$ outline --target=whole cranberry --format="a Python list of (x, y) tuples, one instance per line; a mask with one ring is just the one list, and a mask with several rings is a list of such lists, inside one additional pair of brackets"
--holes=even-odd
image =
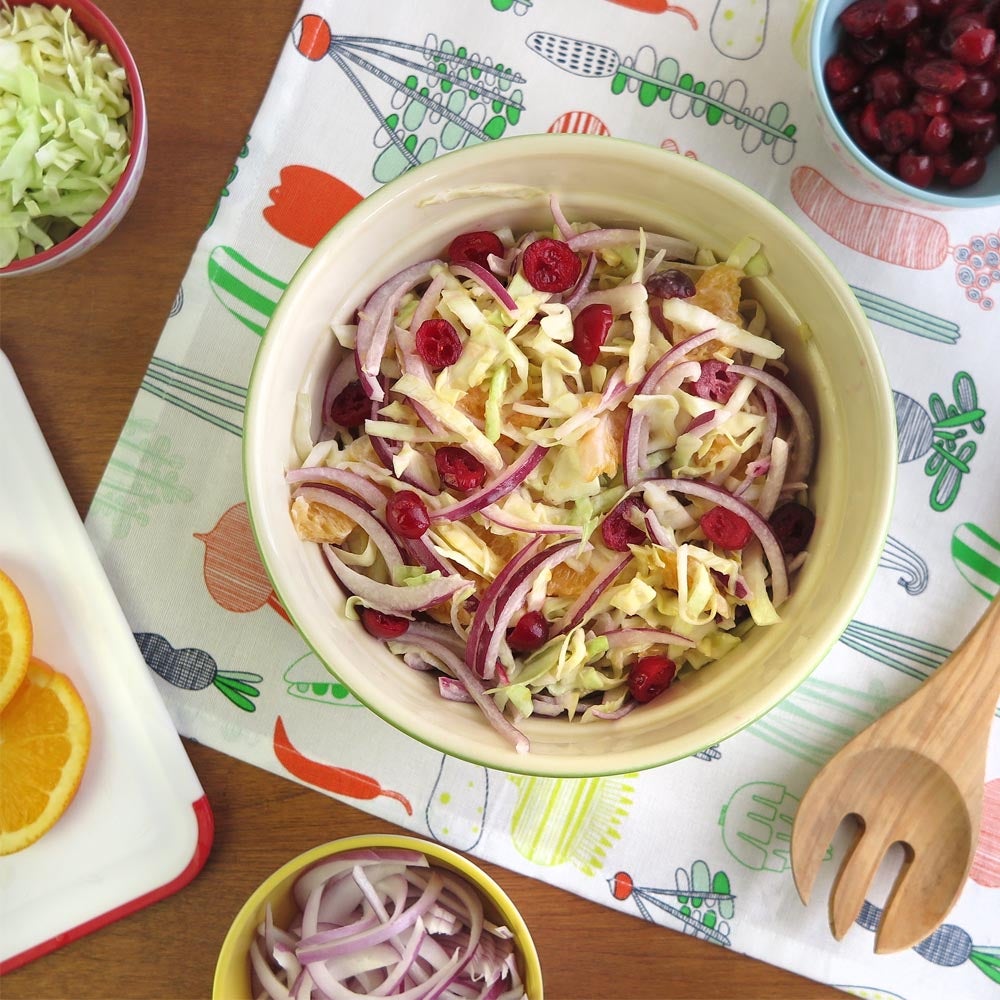
[(956, 188), (966, 187), (976, 183), (984, 176), (986, 168), (986, 158), (981, 155), (973, 155), (957, 165), (948, 180), (950, 186)]
[(510, 649), (516, 652), (531, 652), (541, 647), (549, 638), (549, 623), (539, 611), (530, 611), (521, 616), (514, 628), (510, 630), (507, 636), (507, 641)]
[(997, 124), (993, 124), (966, 136), (966, 145), (971, 153), (985, 156), (996, 147), (1000, 133)]
[(882, 26), (885, 9), (885, 0), (856, 0), (841, 12), (839, 19), (841, 25), (847, 34), (857, 38), (871, 38), (878, 34)]
[(914, 96), (914, 103), (918, 105), (926, 114), (931, 115), (944, 114), (951, 110), (952, 103), (952, 99), (946, 95), (934, 93), (926, 90), (918, 90)]
[(927, 188), (932, 182), (935, 174), (932, 157), (923, 152), (923, 154), (911, 151), (905, 151), (899, 155), (897, 162), (897, 168), (901, 179), (912, 186), (920, 188)]
[(897, 108), (887, 113), (883, 118), (880, 125), (880, 136), (885, 150), (891, 154), (897, 154), (908, 148), (916, 141), (918, 134), (917, 123), (913, 115), (906, 110)]
[(930, 119), (921, 137), (920, 146), (923, 151), (928, 154), (936, 154), (944, 152), (951, 144), (954, 134), (954, 129), (951, 119), (945, 115), (936, 115)]
[(882, 21), (882, 30), (888, 37), (898, 37), (913, 29), (921, 19), (921, 10), (919, 0), (886, 0)]
[(966, 83), (955, 94), (955, 102), (962, 107), (975, 110), (985, 110), (990, 108), (996, 103), (998, 94), (997, 84), (983, 73), (970, 73)]
[(881, 63), (888, 53), (889, 44), (884, 38), (874, 37), (872, 38), (848, 38), (846, 49), (848, 54), (857, 62), (865, 66), (871, 66)]
[(864, 67), (846, 54), (836, 53), (829, 58), (824, 67), (824, 80), (829, 90), (835, 94), (843, 93), (858, 84), (864, 75)]
[(947, 59), (932, 59), (914, 66), (911, 70), (912, 77), (918, 86), (935, 93), (942, 94), (954, 94), (967, 82), (967, 71), (958, 61)]
[(913, 90), (912, 85), (898, 68), (886, 65), (881, 65), (870, 70), (867, 77), (867, 88), (870, 99), (875, 101), (886, 109), (900, 107), (909, 100)]
[(988, 62), (995, 52), (997, 47), (996, 40), (996, 32), (989, 28), (979, 27), (966, 30), (956, 38), (949, 50), (952, 56), (965, 66), (976, 67)]

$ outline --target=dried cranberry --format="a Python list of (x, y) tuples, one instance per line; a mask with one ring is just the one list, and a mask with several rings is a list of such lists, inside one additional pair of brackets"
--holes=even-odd
[(372, 403), (365, 394), (360, 382), (356, 380), (347, 385), (332, 401), (329, 408), (329, 418), (345, 429), (352, 429), (361, 425), (371, 414)]
[(870, 142), (881, 144), (881, 112), (876, 102), (872, 101), (864, 107), (859, 120), (859, 126), (862, 136)]
[(541, 647), (548, 640), (549, 632), (549, 623), (539, 611), (530, 611), (521, 616), (516, 625), (507, 635), (507, 641), (511, 650), (524, 653), (533, 651)]
[(921, 16), (921, 10), (918, 0), (887, 0), (882, 21), (882, 29), (889, 37), (902, 35), (915, 27)]
[(950, 48), (951, 55), (965, 66), (980, 66), (987, 62), (992, 56), (996, 50), (996, 34), (993, 29), (985, 28), (972, 28), (960, 34)]
[(455, 363), (461, 355), (463, 346), (458, 334), (451, 323), (443, 319), (428, 319), (421, 324), (416, 333), (415, 340), (416, 351), (423, 361), (435, 372)]
[(945, 115), (935, 115), (928, 123), (921, 138), (920, 146), (925, 153), (934, 154), (941, 153), (949, 147), (953, 139), (954, 129), (950, 118)]
[(478, 488), (484, 483), (486, 476), (486, 468), (479, 459), (457, 446), (444, 446), (435, 451), (435, 463), (442, 482), (450, 488), (463, 492), (467, 492)]
[(995, 112), (955, 108), (951, 115), (954, 126), (957, 131), (964, 133), (971, 133), (981, 131), (991, 126), (996, 126), (997, 116)]
[(936, 175), (940, 178), (945, 180), (949, 180), (958, 165), (953, 150), (949, 149), (943, 153), (934, 155), (933, 158), (933, 164)]
[(971, 153), (984, 155), (988, 153), (997, 145), (998, 139), (998, 126), (994, 124), (966, 136), (966, 145)]
[(912, 151), (904, 151), (898, 156), (897, 167), (900, 178), (906, 183), (919, 188), (927, 188), (932, 182), (934, 178), (934, 169), (932, 157), (926, 153), (919, 153)]
[(753, 538), (753, 533), (748, 522), (740, 515), (721, 506), (716, 506), (703, 515), (699, 523), (708, 540), (725, 549), (732, 550), (742, 549)]
[(423, 537), (430, 525), (429, 513), (422, 499), (414, 491), (404, 490), (396, 493), (387, 501), (386, 512), (386, 519), (390, 529), (403, 537), (413, 539)]
[(939, 35), (939, 46), (946, 51), (950, 51), (959, 37), (967, 31), (986, 27), (985, 19), (980, 11), (965, 10), (967, 11), (953, 11), (946, 21)]
[(593, 303), (582, 310), (573, 321), (574, 334), (572, 344), (573, 349), (583, 364), (590, 365), (595, 363), (613, 323), (614, 317), (610, 306), (603, 303)]
[(967, 71), (958, 61), (946, 59), (932, 59), (912, 67), (912, 77), (918, 86), (934, 93), (943, 94), (954, 94), (964, 85), (967, 79)]
[(409, 626), (409, 621), (404, 618), (387, 614), (365, 606), (361, 611), (361, 622), (365, 629), (373, 636), (380, 639), (390, 639), (399, 637), (407, 631)]
[(771, 516), (770, 525), (782, 549), (786, 556), (795, 556), (804, 550), (810, 541), (815, 524), (815, 516), (810, 509), (796, 502), (788, 502), (776, 509)]
[(602, 537), (606, 546), (615, 551), (628, 551), (629, 545), (642, 544), (647, 536), (641, 529), (632, 523), (629, 517), (632, 510), (644, 511), (647, 507), (641, 497), (632, 495), (628, 497), (611, 510), (605, 517), (601, 525)]
[(867, 78), (868, 91), (870, 98), (886, 109), (899, 107), (909, 100), (913, 89), (911, 84), (899, 69), (886, 65), (873, 68)]
[(891, 154), (899, 153), (911, 146), (917, 138), (918, 133), (917, 124), (913, 116), (906, 110), (898, 108), (887, 113), (883, 118), (880, 125), (880, 136), (885, 150)]
[(688, 275), (679, 269), (672, 268), (654, 273), (646, 282), (647, 295), (665, 299), (677, 298), (684, 299), (689, 298), (696, 294), (696, 288), (694, 283)]
[(848, 90), (831, 96), (831, 105), (839, 115), (843, 115), (850, 110), (856, 107), (864, 98), (864, 87), (859, 83)]
[(934, 18), (942, 16), (950, 9), (951, 4), (951, 0), (920, 0), (921, 4), (921, 11), (924, 17), (929, 18)]
[(581, 264), (577, 255), (565, 242), (551, 238), (542, 238), (530, 244), (522, 253), (522, 266), (525, 277), (534, 289), (539, 291), (556, 293), (569, 289), (577, 280), (580, 274)]
[(504, 247), (502, 242), (496, 234), (490, 231), (474, 231), (461, 234), (453, 239), (449, 246), (447, 254), (449, 261), (453, 264), (475, 263), (489, 270), (488, 256), (492, 254), (501, 258), (504, 254)]
[(691, 388), (691, 392), (698, 397), (711, 400), (720, 403), (726, 403), (741, 380), (741, 376), (731, 373), (729, 364), (715, 360), (708, 360), (701, 363), (701, 375)]
[(976, 110), (985, 110), (991, 108), (997, 100), (998, 92), (996, 83), (981, 73), (969, 74), (967, 81), (955, 95), (955, 101), (960, 107)]
[(914, 96), (914, 102), (925, 113), (931, 116), (947, 113), (951, 109), (952, 101), (947, 95), (937, 94), (924, 90), (918, 90)]
[(824, 67), (824, 80), (829, 90), (836, 94), (845, 92), (860, 82), (864, 74), (864, 67), (860, 64), (845, 54), (838, 53), (831, 56), (827, 61)]
[(655, 655), (641, 658), (631, 667), (628, 678), (628, 685), (630, 693), (635, 700), (642, 703), (650, 702), (668, 688), (676, 676), (676, 664), (666, 656)]
[(848, 38), (847, 52), (858, 62), (866, 66), (871, 66), (879, 63), (885, 58), (888, 51), (888, 44), (884, 39), (878, 38), (863, 39), (857, 38)]
[(875, 36), (881, 28), (885, 10), (885, 0), (856, 0), (841, 12), (838, 19), (845, 31), (850, 35), (857, 38), (870, 38)]
[(969, 157), (958, 164), (948, 179), (949, 186), (957, 188), (969, 186), (976, 183), (984, 176), (986, 168), (986, 160), (984, 156), (978, 154)]

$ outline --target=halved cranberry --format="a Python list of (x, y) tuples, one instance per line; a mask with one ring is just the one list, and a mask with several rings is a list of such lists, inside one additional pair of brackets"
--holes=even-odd
[(646, 505), (640, 496), (632, 495), (622, 501), (607, 514), (601, 524), (602, 537), (606, 546), (615, 551), (628, 551), (629, 545), (642, 544), (647, 536), (642, 530), (632, 523), (629, 517), (632, 510), (645, 511)]
[(731, 373), (729, 364), (714, 359), (701, 362), (701, 375), (691, 388), (691, 392), (698, 397), (711, 400), (720, 403), (726, 403), (741, 380), (741, 376)]
[(435, 451), (435, 462), (441, 481), (451, 489), (466, 492), (476, 489), (484, 483), (486, 476), (486, 468), (479, 459), (457, 446), (444, 446)]
[(510, 649), (516, 652), (531, 652), (541, 647), (549, 638), (549, 623), (539, 611), (531, 611), (522, 615), (515, 626), (507, 635), (507, 641)]
[(932, 157), (926, 153), (921, 154), (913, 151), (905, 151), (899, 154), (896, 165), (901, 179), (906, 183), (919, 188), (927, 188), (932, 182), (934, 178), (934, 169)]
[(951, 120), (948, 116), (939, 114), (931, 118), (926, 127), (921, 138), (920, 146), (925, 153), (934, 154), (941, 153), (950, 146), (954, 133), (954, 129)]
[(838, 19), (845, 31), (850, 35), (857, 38), (870, 38), (876, 35), (881, 28), (885, 10), (885, 0), (856, 0), (841, 12)]
[(648, 703), (666, 690), (676, 677), (676, 664), (666, 656), (656, 655), (641, 658), (631, 667), (628, 678), (628, 685), (630, 693), (635, 700), (642, 703)]
[(432, 371), (438, 371), (457, 362), (463, 350), (462, 342), (452, 324), (443, 319), (428, 319), (421, 324), (415, 335), (415, 345), (417, 353)]
[(994, 30), (989, 28), (970, 28), (957, 37), (950, 48), (951, 55), (965, 66), (980, 66), (987, 62), (992, 56), (996, 50), (996, 34)]
[(815, 516), (810, 509), (796, 502), (788, 502), (777, 508), (771, 515), (770, 524), (785, 555), (790, 557), (802, 552), (808, 544), (815, 526)]
[(345, 429), (352, 429), (361, 425), (371, 414), (372, 403), (365, 394), (360, 382), (356, 380), (348, 384), (332, 401), (329, 408), (329, 418)]
[(943, 94), (955, 94), (965, 83), (968, 75), (966, 70), (958, 61), (947, 59), (932, 59), (912, 67), (911, 73), (913, 80), (921, 87), (934, 93)]
[(847, 55), (840, 53), (836, 53), (829, 58), (824, 67), (824, 80), (829, 90), (836, 94), (844, 92), (859, 83), (864, 74), (864, 67)]
[(581, 262), (577, 255), (565, 242), (551, 238), (542, 238), (530, 244), (523, 252), (521, 262), (524, 275), (533, 288), (539, 291), (556, 293), (567, 290), (578, 280), (581, 269)]
[(880, 126), (880, 136), (885, 150), (891, 154), (899, 153), (908, 148), (914, 143), (918, 135), (917, 123), (913, 115), (900, 107), (887, 113), (882, 119)]
[(950, 186), (956, 188), (969, 186), (976, 183), (984, 176), (986, 168), (986, 160), (984, 156), (978, 154), (971, 156), (957, 164), (948, 181)]
[(738, 550), (747, 545), (753, 536), (749, 523), (740, 515), (721, 506), (716, 506), (703, 515), (699, 523), (708, 540), (727, 550)]
[(402, 635), (408, 630), (409, 622), (406, 618), (391, 615), (366, 607), (361, 610), (361, 621), (364, 628), (373, 636), (380, 639), (389, 639), (396, 638)]
[(572, 347), (583, 364), (590, 365), (597, 361), (599, 354), (614, 321), (613, 311), (609, 305), (602, 303), (594, 303), (582, 309), (573, 322), (574, 333)]
[(505, 251), (502, 241), (493, 231), (473, 231), (457, 235), (450, 244), (447, 253), (449, 261), (453, 264), (462, 264), (472, 262), (489, 270), (488, 256), (492, 255), (502, 257)]
[(422, 499), (414, 491), (403, 490), (394, 494), (388, 501), (386, 507), (386, 520), (391, 530), (406, 538), (414, 539), (422, 537), (430, 526), (429, 513)]
[(670, 268), (653, 274), (646, 282), (647, 295), (664, 299), (679, 298), (684, 299), (694, 296), (696, 292), (695, 284), (687, 274), (677, 268)]

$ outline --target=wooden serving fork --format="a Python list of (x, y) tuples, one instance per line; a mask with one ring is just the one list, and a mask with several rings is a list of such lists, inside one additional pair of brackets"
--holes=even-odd
[(965, 883), (974, 858), (980, 821), (987, 744), (1000, 692), (1000, 600), (998, 596), (958, 650), (912, 695), (850, 741), (818, 773), (799, 804), (793, 828), (791, 850), (793, 877), (800, 897), (807, 904), (826, 850), (844, 817), (854, 816), (862, 827), (837, 876), (830, 897), (830, 927), (835, 938), (842, 939), (859, 914), (871, 882), (889, 846), (902, 843), (906, 856), (876, 934), (875, 952), (888, 953), (912, 947), (933, 932), (951, 910)]

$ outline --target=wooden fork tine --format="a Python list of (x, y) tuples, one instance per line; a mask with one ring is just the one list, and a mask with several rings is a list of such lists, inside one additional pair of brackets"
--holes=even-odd
[(830, 896), (829, 912), (831, 930), (836, 940), (842, 940), (858, 916), (874, 877), (890, 845), (877, 827), (866, 826), (862, 820), (862, 826), (851, 849), (847, 854), (836, 877)]
[[(966, 853), (961, 843), (935, 846), (932, 856), (922, 854), (919, 845), (913, 855), (908, 849), (908, 857), (897, 879), (884, 910), (881, 922), (876, 933), (875, 953), (886, 954), (909, 949), (927, 937), (936, 929), (955, 903), (965, 884), (972, 857), (963, 873), (962, 862)], [(948, 848), (955, 849), (959, 853), (953, 864), (948, 857)]]
[(818, 794), (813, 794), (813, 789), (820, 787), (814, 781), (799, 804), (794, 821), (791, 843), (791, 864), (794, 883), (798, 893), (804, 904), (808, 903), (820, 867), (835, 833), (848, 812), (846, 808), (842, 811)]

